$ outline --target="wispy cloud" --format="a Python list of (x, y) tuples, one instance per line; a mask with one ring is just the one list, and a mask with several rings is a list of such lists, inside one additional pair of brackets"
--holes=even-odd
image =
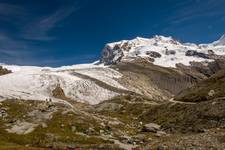
[(43, 42), (55, 39), (56, 38), (54, 35), (50, 35), (50, 31), (61, 24), (62, 21), (73, 14), (78, 9), (78, 5), (73, 2), (72, 4), (62, 5), (57, 9), (51, 13), (43, 15), (39, 14), (33, 13), (32, 7), (28, 7), (28, 5), (16, 5), (9, 2), (5, 3), (0, 3), (0, 22), (6, 24), (4, 25), (10, 26), (8, 31), (8, 27), (0, 27), (0, 62), (22, 64), (41, 64), (40, 61), (43, 63), (47, 61), (54, 62), (51, 58), (44, 60), (37, 60), (37, 55), (41, 52), (45, 53), (50, 51), (49, 49), (45, 49), (40, 46), (40, 42)]
[(21, 35), (22, 35), (24, 39), (31, 40), (38, 40), (43, 41), (50, 40), (54, 39), (54, 37), (49, 35), (49, 31), (56, 27), (58, 23), (59, 23), (69, 16), (79, 8), (74, 6), (70, 6), (68, 7), (62, 8), (58, 10), (52, 14), (42, 17), (39, 18), (33, 21), (23, 28), (22, 31)]
[(177, 7), (177, 11), (175, 11), (175, 14), (170, 17), (168, 17), (168, 20), (172, 22), (170, 23), (179, 23), (190, 20), (195, 19), (202, 17), (212, 17), (216, 16), (225, 15), (225, 9), (223, 9), (225, 2), (224, 0), (216, 0), (218, 1), (212, 0), (190, 0), (188, 1), (178, 8)]

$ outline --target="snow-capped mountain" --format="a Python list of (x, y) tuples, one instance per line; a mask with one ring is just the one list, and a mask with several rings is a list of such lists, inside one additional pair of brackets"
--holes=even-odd
[(143, 38), (138, 37), (132, 40), (125, 40), (113, 43), (106, 44), (105, 48), (103, 49), (101, 61), (106, 64), (114, 64), (121, 61), (131, 61), (138, 58), (143, 58), (157, 65), (165, 67), (176, 67), (176, 64), (181, 63), (185, 65), (190, 65), (190, 62), (194, 61), (197, 62), (208, 61), (212, 61), (212, 55), (225, 55), (225, 36), (222, 36), (218, 41), (208, 44), (201, 44), (199, 45), (191, 43), (182, 43), (170, 37), (158, 36), (149, 39)]
[[(0, 65), (9, 70), (10, 70), (8, 74), (0, 75), (0, 99), (7, 99), (41, 100), (51, 99), (54, 101), (62, 101), (60, 97), (55, 97), (53, 92), (57, 87), (61, 88), (66, 99), (96, 104), (122, 94), (126, 94), (130, 92), (146, 96), (152, 99), (164, 100), (183, 89), (188, 87), (194, 83), (198, 79), (202, 79), (212, 74), (217, 70), (223, 68), (220, 64), (212, 64), (207, 68), (207, 63), (195, 64), (193, 72), (193, 62), (213, 62), (225, 55), (225, 47), (224, 42), (225, 38), (223, 35), (219, 41), (208, 44), (204, 44), (182, 43), (170, 37), (156, 36), (150, 39), (142, 38), (138, 37), (132, 40), (125, 40), (118, 42), (106, 44), (105, 48), (103, 50), (100, 63), (86, 64), (81, 65), (65, 66), (57, 68), (28, 66)], [(141, 63), (134, 67), (131, 65), (136, 65), (135, 63), (127, 64), (120, 66), (116, 63), (121, 62), (132, 62), (139, 59), (147, 61), (149, 66), (147, 70)], [(175, 67), (179, 64), (183, 64), (184, 66), (179, 65), (179, 69)], [(112, 64), (117, 64), (116, 67), (110, 66)], [(171, 86), (175, 81), (177, 83)], [(185, 68), (190, 65), (192, 67)], [(169, 73), (173, 71), (173, 75)]]

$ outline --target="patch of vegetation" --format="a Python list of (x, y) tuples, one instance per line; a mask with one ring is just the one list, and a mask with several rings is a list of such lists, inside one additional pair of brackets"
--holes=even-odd
[(185, 132), (183, 133), (192, 132), (202, 132), (206, 129), (208, 129), (220, 127), (224, 127), (225, 119), (225, 101), (223, 100), (212, 100), (210, 101), (202, 102), (195, 104), (191, 104), (167, 103), (153, 107), (148, 110), (139, 117), (139, 121), (140, 120), (144, 122), (147, 123), (153, 122), (161, 125), (162, 126), (164, 130), (172, 132)]
[[(115, 97), (110, 100), (103, 102), (95, 106), (96, 109), (100, 111), (97, 113), (99, 113), (103, 115), (109, 115), (113, 117), (117, 117), (126, 123), (130, 123), (132, 121), (140, 115), (146, 110), (151, 107), (153, 106), (151, 105), (158, 104), (154, 101), (142, 96), (133, 94), (134, 95), (129, 94), (131, 95), (124, 95)], [(100, 108), (105, 105), (110, 105), (108, 104), (113, 104), (116, 106), (111, 106), (104, 108)], [(110, 108), (111, 107), (113, 108)]]
[(111, 125), (112, 128), (125, 132), (129, 135), (132, 136), (139, 133), (142, 126), (141, 127), (140, 122), (138, 119), (139, 116), (143, 114), (143, 113), (154, 105), (158, 105), (155, 102), (142, 96), (133, 94), (134, 95), (129, 94), (131, 95), (124, 95), (118, 96), (110, 100), (101, 103), (95, 106), (96, 113), (105, 116), (118, 119), (118, 121), (119, 121), (125, 125), (117, 124), (119, 125)]

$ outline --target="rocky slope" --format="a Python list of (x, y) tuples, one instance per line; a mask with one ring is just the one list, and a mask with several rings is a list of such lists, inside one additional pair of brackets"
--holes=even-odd
[(208, 101), (216, 98), (221, 99), (225, 97), (225, 71), (223, 70), (220, 71), (213, 75), (209, 78), (200, 82), (200, 83), (196, 85), (186, 89), (181, 92), (177, 95), (176, 94), (175, 100), (180, 101), (191, 102), (195, 102)]

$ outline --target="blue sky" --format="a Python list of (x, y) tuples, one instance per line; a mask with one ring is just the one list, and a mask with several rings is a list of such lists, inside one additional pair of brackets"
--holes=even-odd
[(225, 33), (225, 0), (0, 0), (0, 62), (3, 63), (23, 65), (57, 66), (91, 62), (99, 58), (102, 49), (106, 43), (126, 39), (131, 39), (140, 36), (148, 38), (157, 35), (172, 36), (177, 39), (185, 42), (206, 43), (216, 40)]

